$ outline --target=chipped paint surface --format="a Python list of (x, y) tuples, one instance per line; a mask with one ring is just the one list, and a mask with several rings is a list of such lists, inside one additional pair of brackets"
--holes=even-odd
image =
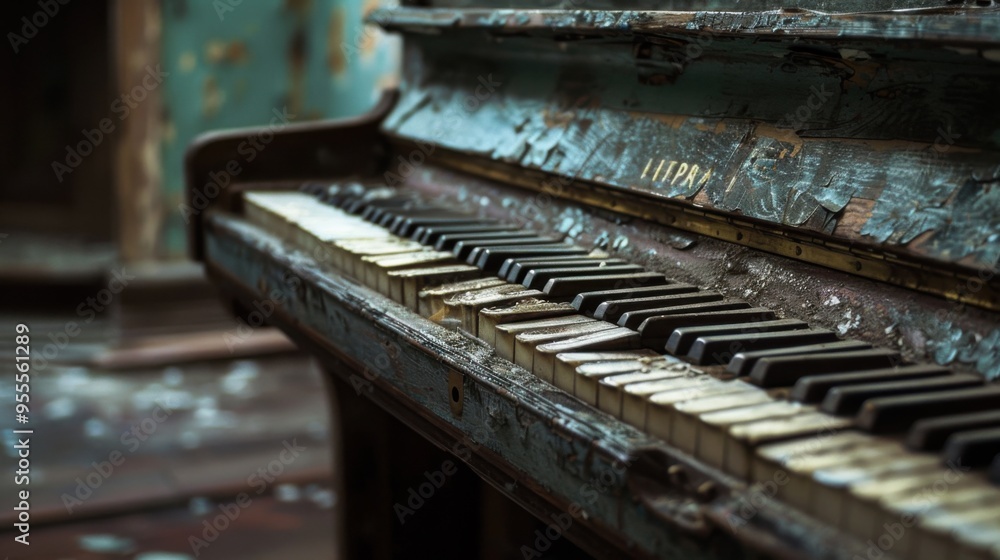
[[(657, 10), (667, 9), (674, 10), (735, 10), (756, 11), (773, 9), (775, 3), (771, 0), (670, 0), (666, 2), (662, 0), (590, 0), (585, 3), (592, 9), (605, 9), (609, 10), (623, 8)], [(785, 0), (780, 4), (787, 8), (798, 8), (831, 13), (891, 10), (900, 9), (934, 8), (944, 4), (943, 0)], [(563, 0), (434, 0), (428, 3), (432, 7), (479, 8), (526, 8), (530, 9), (559, 8), (567, 5)], [(568, 5), (579, 6), (581, 2), (573, 2)]]
[[(611, 255), (666, 274), (672, 278), (746, 300), (754, 305), (772, 309), (782, 317), (803, 319), (814, 327), (835, 330), (847, 338), (855, 338), (900, 351), (909, 361), (936, 362), (964, 373), (977, 373), (991, 379), (1000, 378), (1000, 366), (995, 341), (998, 321), (996, 313), (829, 270), (638, 219), (602, 212), (573, 202), (522, 193), (513, 187), (429, 167), (413, 175), (405, 187), (471, 212), (545, 233), (561, 232), (570, 223), (574, 242), (583, 247), (609, 247), (611, 240), (620, 235), (629, 238), (629, 244), (619, 250), (611, 251)], [(472, 203), (481, 196), (504, 202), (482, 209)]]
[[(454, 151), (663, 199), (672, 199), (870, 245), (884, 244), (947, 263), (995, 270), (1000, 253), (1000, 187), (1000, 108), (990, 93), (1000, 88), (1000, 65), (977, 55), (942, 48), (864, 39), (874, 29), (895, 36), (959, 35), (1000, 25), (1000, 16), (976, 18), (968, 30), (951, 20), (861, 17), (838, 20), (833, 16), (764, 14), (755, 22), (746, 14), (684, 14), (661, 12), (551, 12), (408, 10), (383, 24), (408, 30), (432, 26), (443, 36), (409, 35), (403, 95), (383, 129), (396, 137), (435, 142)], [(784, 33), (759, 41), (764, 29), (806, 27), (829, 29), (836, 24), (848, 25), (856, 39), (786, 41)], [(599, 34), (587, 40), (553, 40), (561, 25), (572, 32)], [(442, 121), (461, 115), (453, 133), (434, 136)], [(484, 97), (481, 79), (501, 84)], [(720, 30), (703, 36), (691, 35), (698, 26)], [(495, 28), (497, 37), (462, 29)], [(539, 36), (512, 36), (526, 25)], [(456, 41), (464, 44), (461, 56), (449, 49)]]
[[(836, 560), (849, 558), (849, 548), (834, 551), (830, 536), (821, 534), (811, 520), (787, 515), (781, 508), (765, 505), (734, 535), (722, 530), (712, 531), (706, 508), (736, 508), (743, 488), (723, 489), (723, 478), (714, 479), (720, 490), (708, 505), (694, 499), (684, 483), (671, 483), (661, 475), (669, 465), (681, 465), (694, 481), (706, 476), (688, 460), (624, 423), (613, 421), (494, 354), (489, 348), (457, 332), (420, 322), (408, 310), (331, 273), (303, 253), (239, 219), (216, 215), (210, 217), (206, 235), (206, 263), (221, 281), (250, 298), (255, 286), (265, 285), (281, 296), (282, 306), (270, 317), (320, 355), (337, 348), (337, 357), (363, 367), (372, 385), (367, 397), (412, 419), (411, 426), (420, 433), (429, 425), (444, 426), (477, 445), (478, 452), (463, 460), (475, 466), (485, 452), (491, 468), (514, 469), (516, 482), (504, 487), (510, 493), (529, 491), (541, 495), (557, 509), (574, 502), (582, 513), (575, 518), (588, 531), (602, 529), (598, 534), (622, 539), (631, 555), (665, 558), (755, 558), (754, 546), (783, 547), (777, 557), (815, 557), (821, 549)], [(464, 393), (461, 415), (452, 415), (448, 387), (450, 369), (463, 373)], [(347, 379), (350, 368), (330, 372)], [(728, 526), (724, 520), (715, 522), (720, 530)], [(773, 541), (776, 525), (781, 546)]]
[[(163, 0), (161, 9), (163, 18), (162, 67), (169, 75), (164, 84), (164, 129), (170, 132), (159, 139), (163, 156), (166, 225), (159, 232), (169, 256), (181, 256), (184, 248), (184, 220), (178, 206), (182, 198), (183, 152), (191, 140), (200, 132), (269, 123), (274, 109), (288, 108), (296, 121), (357, 115), (369, 109), (398, 68), (398, 39), (384, 37), (373, 25), (362, 26), (362, 17), (376, 6), (341, 0), (263, 0), (251, 2), (193, 2), (189, 0)], [(362, 44), (364, 54), (354, 47)]]

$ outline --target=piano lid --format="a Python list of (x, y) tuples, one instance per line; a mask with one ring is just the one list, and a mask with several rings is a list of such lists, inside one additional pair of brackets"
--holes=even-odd
[[(411, 7), (375, 11), (369, 20), (405, 35), (404, 74), (399, 101), (382, 125), (383, 132), (412, 153), (470, 171), (713, 236), (999, 310), (1000, 201), (1000, 11), (989, 2), (948, 3), (925, 1), (799, 1), (796, 9), (760, 11), (769, 1), (708, 1), (716, 11), (643, 11), (656, 2), (629, 2), (636, 10), (605, 9), (539, 10), (492, 9), (497, 2), (449, 0), (429, 8)], [(587, 4), (607, 9), (622, 3), (608, 0)], [(683, 10), (702, 3), (679, 1), (668, 4)], [(864, 13), (821, 13), (832, 6)], [(396, 161), (385, 177), (408, 170)], [(711, 223), (738, 224), (739, 228), (718, 228)], [(691, 215), (705, 215), (716, 221), (692, 220)]]

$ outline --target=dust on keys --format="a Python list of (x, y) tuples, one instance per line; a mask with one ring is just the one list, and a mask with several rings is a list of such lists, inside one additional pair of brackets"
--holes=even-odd
[[(750, 484), (783, 481), (777, 498), (862, 540), (879, 539), (886, 527), (906, 519), (906, 530), (894, 541), (893, 554), (918, 558), (995, 558), (1000, 551), (1000, 491), (995, 484), (1000, 478), (1000, 387), (986, 386), (984, 380), (932, 365), (906, 363), (898, 353), (855, 340), (841, 340), (835, 333), (716, 292), (675, 281), (668, 276), (551, 235), (456, 212), (390, 189), (353, 189), (334, 186), (302, 192), (248, 192), (243, 196), (248, 220), (278, 234), (330, 268), (432, 320), (458, 328), (483, 341), (500, 355), (593, 407), (649, 433), (702, 462)], [(930, 492), (930, 498), (918, 502), (913, 496)]]

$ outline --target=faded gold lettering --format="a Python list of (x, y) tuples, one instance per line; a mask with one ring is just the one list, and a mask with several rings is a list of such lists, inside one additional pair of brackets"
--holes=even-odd
[(653, 158), (650, 158), (645, 167), (640, 178), (645, 178), (646, 175), (653, 161)]
[(695, 180), (700, 167), (696, 164), (691, 166), (690, 170), (687, 175), (682, 184), (689, 188), (693, 188), (695, 185)]
[(674, 185), (680, 177), (684, 175), (688, 170), (688, 165), (686, 162), (682, 162), (678, 168), (676, 173), (673, 177), (670, 184)]
[(709, 178), (712, 172), (711, 168), (708, 168), (702, 177), (698, 184), (699, 188), (704, 186)]
[(703, 168), (698, 164), (675, 160), (669, 160), (669, 166), (667, 158), (661, 159), (654, 169), (653, 164), (656, 158), (650, 158), (643, 169), (639, 179), (646, 179), (652, 169), (651, 182), (659, 181), (668, 182), (672, 186), (679, 182), (684, 189), (691, 190), (703, 187), (711, 176), (712, 168)]
[(669, 165), (667, 170), (663, 178), (665, 180), (669, 177), (672, 171), (675, 167), (677, 163), (678, 162), (672, 160)]
[(665, 160), (661, 160), (654, 173), (652, 180), (656, 181), (657, 178)]

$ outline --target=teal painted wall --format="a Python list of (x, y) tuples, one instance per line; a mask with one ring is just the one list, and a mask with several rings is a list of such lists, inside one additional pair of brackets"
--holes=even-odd
[(169, 73), (163, 93), (163, 116), (161, 149), (165, 214), (161, 242), (163, 256), (182, 257), (185, 250), (185, 223), (179, 207), (183, 194), (183, 156), (186, 147), (197, 134), (211, 130), (269, 124), (276, 110), (286, 109), (294, 121), (342, 117), (363, 113), (372, 106), (382, 88), (394, 86), (398, 72), (399, 40), (361, 23), (365, 14), (387, 3), (356, 0), (162, 0), (162, 68)]

